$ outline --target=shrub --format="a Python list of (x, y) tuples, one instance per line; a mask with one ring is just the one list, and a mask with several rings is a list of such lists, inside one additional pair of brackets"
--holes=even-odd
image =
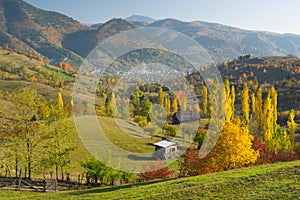
[(142, 181), (146, 181), (158, 179), (166, 179), (171, 177), (172, 173), (172, 172), (168, 167), (164, 167), (162, 162), (160, 160), (156, 160), (158, 161), (151, 163), (147, 165), (144, 165), (143, 168), (145, 172), (141, 173), (138, 174), (138, 176)]

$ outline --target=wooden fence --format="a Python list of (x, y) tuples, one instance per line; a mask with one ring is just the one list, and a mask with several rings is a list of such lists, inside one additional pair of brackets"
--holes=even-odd
[(22, 179), (15, 178), (17, 179), (9, 178), (0, 178), (0, 190), (13, 190), (26, 191), (45, 192), (53, 192), (57, 191), (59, 185), (56, 180), (48, 180), (38, 181)]

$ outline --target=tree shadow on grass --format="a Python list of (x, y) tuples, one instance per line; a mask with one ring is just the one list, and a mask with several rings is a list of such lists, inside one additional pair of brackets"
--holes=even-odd
[(167, 179), (165, 180), (157, 180), (146, 182), (139, 183), (126, 185), (118, 186), (107, 187), (91, 189), (79, 191), (75, 191), (67, 194), (71, 195), (82, 195), (93, 194), (109, 192), (125, 189), (138, 187), (141, 186), (154, 184), (162, 182), (164, 182), (169, 181), (174, 179)]
[(131, 154), (133, 155), (128, 155), (128, 157), (130, 160), (141, 161), (155, 161), (155, 158), (153, 157), (146, 157), (135, 155)]

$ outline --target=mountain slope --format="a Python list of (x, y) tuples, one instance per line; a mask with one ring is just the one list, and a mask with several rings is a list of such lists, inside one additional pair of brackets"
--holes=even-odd
[(54, 12), (46, 11), (36, 8), (21, 0), (0, 0), (0, 45), (8, 44), (12, 48), (21, 50), (27, 52), (39, 53), (47, 57), (54, 64), (62, 60), (66, 60), (75, 67), (80, 65), (83, 57), (87, 55), (98, 43), (111, 36), (120, 32), (128, 30), (137, 26), (160, 27), (172, 29), (183, 33), (193, 38), (201, 44), (208, 52), (215, 61), (223, 61), (235, 58), (244, 54), (250, 54), (256, 56), (280, 56), (290, 54), (300, 57), (300, 36), (291, 34), (278, 34), (274, 33), (244, 30), (219, 24), (199, 21), (191, 22), (185, 22), (173, 19), (166, 19), (149, 23), (153, 20), (147, 17), (139, 16), (133, 16), (126, 19), (132, 23), (119, 19), (113, 19), (108, 22), (90, 27), (82, 24), (64, 15)]
[(198, 21), (192, 22), (184, 22), (173, 19), (165, 19), (163, 20), (157, 21), (148, 25), (148, 27), (156, 27), (167, 28), (181, 32), (193, 38), (209, 51), (215, 61), (222, 61), (232, 59), (240, 55), (249, 54), (259, 56), (280, 56), (290, 54), (300, 56), (300, 36), (289, 34), (281, 34), (244, 30), (219, 24)]
[(155, 21), (156, 21), (156, 20), (146, 16), (137, 15), (133, 15), (124, 19), (127, 21), (130, 21), (143, 22), (151, 23)]
[(29, 51), (37, 52), (49, 58), (53, 62), (57, 62), (65, 58), (69, 58), (75, 62), (80, 60), (80, 57), (68, 50), (63, 48), (61, 43), (65, 35), (83, 29), (88, 29), (88, 27), (64, 15), (54, 12), (46, 11), (36, 8), (21, 0), (0, 0), (0, 40), (1, 44), (8, 44), (11, 48), (20, 49), (24, 51)]
[(107, 38), (115, 34), (119, 33), (123, 31), (129, 30), (134, 28), (134, 26), (128, 22), (124, 20), (120, 19), (113, 19), (99, 26), (98, 28), (90, 30), (81, 30), (77, 32), (66, 35), (62, 43), (64, 48), (66, 48), (84, 57), (86, 57), (90, 52), (92, 50), (101, 42)]

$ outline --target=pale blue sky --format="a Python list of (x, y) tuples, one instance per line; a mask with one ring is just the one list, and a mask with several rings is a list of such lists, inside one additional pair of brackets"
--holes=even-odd
[(300, 34), (300, 0), (221, 0), (25, 0), (26, 2), (43, 9), (55, 11), (65, 14), (83, 23), (95, 23), (108, 21), (110, 18), (119, 17), (124, 18), (134, 14), (145, 15), (157, 19), (170, 18), (174, 18), (185, 21), (195, 21), (197, 20), (220, 23), (246, 29), (270, 31), (281, 33), (293, 33)]

